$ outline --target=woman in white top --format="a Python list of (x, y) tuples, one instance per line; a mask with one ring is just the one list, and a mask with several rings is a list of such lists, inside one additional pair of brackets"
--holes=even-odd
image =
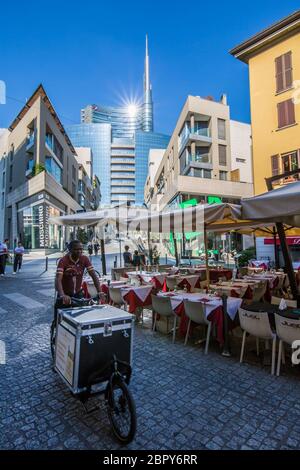
[(17, 274), (17, 270), (20, 270), (22, 265), (22, 261), (24, 252), (24, 247), (23, 247), (21, 242), (18, 242), (18, 244), (14, 251), (14, 267), (13, 274)]

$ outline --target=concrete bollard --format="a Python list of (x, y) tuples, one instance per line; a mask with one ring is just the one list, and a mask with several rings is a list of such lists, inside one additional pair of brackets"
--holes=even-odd
[(48, 257), (46, 257), (45, 260), (45, 271), (49, 270), (48, 269)]

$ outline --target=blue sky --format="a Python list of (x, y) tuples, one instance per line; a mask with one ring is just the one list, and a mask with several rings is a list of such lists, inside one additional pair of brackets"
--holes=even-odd
[(7, 83), (7, 105), (0, 105), (0, 127), (8, 126), (24, 102), (32, 93), (39, 82), (43, 84), (64, 125), (80, 122), (80, 108), (87, 104), (120, 105), (123, 99), (142, 95), (142, 87), (145, 33), (149, 34), (151, 76), (155, 109), (155, 131), (172, 132), (181, 108), (188, 94), (204, 96), (211, 95), (217, 100), (223, 92), (227, 94), (233, 119), (250, 122), (248, 80), (248, 70), (246, 66), (229, 55), (228, 50), (255, 33), (299, 8), (298, 1), (256, 1), (245, 3), (239, 1), (189, 2), (173, 0), (151, 1), (122, 0), (72, 2), (65, 0), (47, 2), (15, 0), (1, 5), (0, 50), (0, 79)]

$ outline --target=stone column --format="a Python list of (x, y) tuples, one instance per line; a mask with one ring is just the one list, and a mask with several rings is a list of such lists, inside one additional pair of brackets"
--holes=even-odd
[(15, 239), (17, 243), (18, 239), (18, 231), (17, 212), (17, 205), (18, 204), (14, 203), (12, 205), (12, 218), (11, 222), (12, 226), (12, 238), (11, 242), (14, 249), (15, 246), (14, 243)]

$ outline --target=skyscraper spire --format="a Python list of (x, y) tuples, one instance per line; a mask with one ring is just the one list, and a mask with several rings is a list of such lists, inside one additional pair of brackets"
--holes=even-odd
[(148, 43), (148, 36), (146, 33), (146, 42), (145, 57), (144, 76), (144, 92), (147, 92), (145, 91), (150, 90), (150, 77), (149, 62)]
[(144, 94), (143, 117), (143, 129), (145, 132), (149, 132), (153, 131), (153, 112), (152, 91), (152, 87), (150, 81), (150, 68), (149, 61), (148, 40), (148, 36), (146, 33), (146, 46), (145, 53), (144, 76)]

